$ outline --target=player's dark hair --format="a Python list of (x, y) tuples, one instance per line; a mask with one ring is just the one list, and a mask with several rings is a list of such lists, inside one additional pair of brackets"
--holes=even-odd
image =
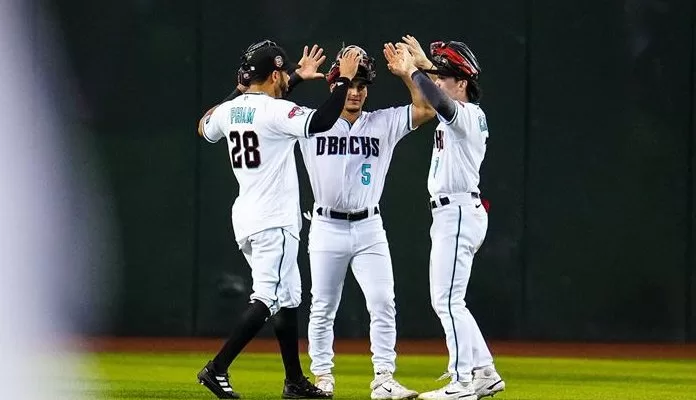
[(482, 91), (480, 85), (477, 80), (470, 79), (458, 77), (454, 78), (457, 82), (461, 81), (466, 80), (467, 82), (466, 92), (468, 101), (474, 103), (479, 103), (482, 95)]
[(479, 103), (482, 95), (480, 86), (477, 80), (468, 79), (467, 84), (466, 91), (469, 102), (475, 103)]

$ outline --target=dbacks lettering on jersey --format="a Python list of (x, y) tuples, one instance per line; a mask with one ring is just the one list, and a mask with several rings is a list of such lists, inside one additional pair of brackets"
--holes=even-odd
[(316, 136), (316, 155), (344, 155), (348, 154), (355, 155), (361, 154), (368, 158), (371, 156), (379, 157), (379, 138), (360, 136), (341, 137), (333, 136)]
[(434, 136), (434, 145), (437, 150), (440, 151), (444, 149), (444, 131), (440, 130), (436, 130)]

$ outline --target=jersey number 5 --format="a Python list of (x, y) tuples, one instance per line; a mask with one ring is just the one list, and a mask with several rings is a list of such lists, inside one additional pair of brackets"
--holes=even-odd
[(237, 131), (233, 131), (229, 134), (231, 145), (231, 156), (233, 168), (242, 168), (242, 157), (247, 168), (256, 168), (261, 164), (259, 149), (258, 151), (259, 142), (257, 134), (252, 131), (246, 131), (241, 134)]
[(371, 165), (372, 164), (366, 163), (362, 165), (361, 171), (362, 177), (361, 176), (361, 181), (363, 185), (369, 185), (371, 181), (371, 174), (369, 171), (371, 167)]

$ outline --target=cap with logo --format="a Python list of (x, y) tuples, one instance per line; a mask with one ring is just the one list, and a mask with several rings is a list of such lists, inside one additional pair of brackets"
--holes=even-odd
[(250, 54), (243, 56), (242, 65), (242, 69), (245, 73), (249, 73), (249, 79), (262, 78), (267, 78), (274, 70), (285, 71), (291, 75), (295, 70), (299, 68), (299, 65), (289, 60), (284, 50), (280, 47), (276, 45), (271, 45), (262, 47), (254, 51)]

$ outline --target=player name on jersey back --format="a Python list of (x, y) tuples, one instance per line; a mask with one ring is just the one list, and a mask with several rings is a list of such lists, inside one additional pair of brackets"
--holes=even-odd
[(246, 106), (244, 107), (231, 107), (230, 112), (230, 123), (235, 124), (249, 124), (253, 123), (254, 116), (256, 111), (256, 107), (250, 107)]
[(300, 107), (289, 101), (273, 98), (263, 94), (245, 94), (220, 105), (205, 123), (203, 132), (206, 139), (215, 142), (224, 137), (227, 139), (230, 160), (235, 178), (239, 184), (239, 194), (234, 203), (232, 211), (233, 228), (238, 241), (256, 232), (275, 227), (287, 227), (290, 232), (298, 236), (301, 222), (299, 203), (299, 188), (293, 149), (297, 139), (309, 137), (307, 129), (314, 110)]

